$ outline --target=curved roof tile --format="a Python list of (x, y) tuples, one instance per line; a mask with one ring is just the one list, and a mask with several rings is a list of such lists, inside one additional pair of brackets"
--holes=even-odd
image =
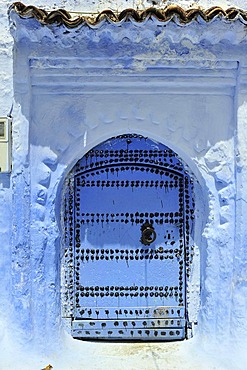
[(34, 6), (26, 6), (20, 2), (14, 2), (10, 8), (10, 11), (15, 11), (21, 18), (34, 18), (44, 25), (49, 25), (53, 24), (58, 25), (63, 25), (69, 28), (74, 28), (81, 25), (96, 26), (105, 21), (116, 23), (130, 21), (141, 23), (150, 18), (154, 18), (161, 22), (165, 23), (175, 19), (179, 24), (184, 25), (200, 18), (207, 22), (209, 22), (218, 17), (224, 20), (233, 21), (239, 20), (247, 24), (247, 11), (246, 11), (232, 7), (224, 10), (221, 7), (215, 6), (205, 10), (197, 8), (186, 10), (177, 5), (169, 5), (162, 9), (150, 8), (143, 11), (139, 11), (132, 9), (126, 9), (117, 14), (110, 10), (105, 10), (94, 17), (90, 17), (78, 16), (74, 18), (65, 9), (60, 9), (48, 12), (46, 10), (38, 8)]

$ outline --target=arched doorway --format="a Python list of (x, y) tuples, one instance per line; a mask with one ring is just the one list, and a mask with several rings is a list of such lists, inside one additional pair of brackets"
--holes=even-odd
[(192, 259), (194, 207), (193, 190), (193, 181), (181, 159), (168, 147), (137, 134), (127, 134), (112, 138), (90, 150), (83, 158), (78, 161), (66, 179), (64, 211), (65, 245), (65, 293), (67, 308), (67, 315), (72, 319), (72, 336), (76, 338), (99, 339), (179, 340), (185, 339), (188, 320), (186, 296), (188, 275)]

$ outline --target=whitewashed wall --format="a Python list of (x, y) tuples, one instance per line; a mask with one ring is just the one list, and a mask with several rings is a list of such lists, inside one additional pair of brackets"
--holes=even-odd
[[(0, 216), (1, 214), (0, 225), (1, 255), (0, 262), (0, 279), (1, 283), (0, 296), (0, 313), (1, 317), (0, 324), (0, 338), (4, 338), (6, 334), (7, 320), (6, 322), (8, 312), (10, 309), (9, 300), (10, 302), (10, 294), (11, 276), (10, 272), (11, 260), (12, 206), (12, 193), (10, 181), (10, 176), (5, 174), (0, 174)], [(9, 31), (9, 25), (7, 17), (7, 3), (1, 0), (0, 7), (0, 77), (1, 86), (0, 89), (0, 116), (6, 116), (10, 113), (13, 101), (13, 63), (12, 52), (13, 40)]]
[[(49, 347), (54, 340), (60, 337), (59, 274), (59, 215), (60, 209), (55, 196), (60, 193), (63, 180), (68, 170), (88, 149), (112, 135), (133, 131), (147, 135), (164, 143), (179, 153), (194, 171), (204, 190), (204, 199), (208, 200), (207, 225), (204, 229), (201, 256), (202, 301), (199, 322), (201, 328), (200, 341), (209, 349), (221, 342), (227, 348), (241, 349), (245, 345), (246, 329), (247, 264), (246, 253), (247, 230), (245, 223), (247, 191), (245, 187), (247, 172), (246, 132), (247, 101), (245, 75), (245, 54), (246, 48), (244, 27), (239, 24), (232, 26), (229, 33), (227, 26), (218, 22), (214, 23), (203, 33), (200, 26), (186, 27), (186, 37), (172, 26), (166, 35), (161, 32), (153, 64), (163, 64), (162, 55), (167, 54), (179, 68), (193, 59), (197, 67), (205, 67), (214, 70), (218, 60), (228, 62), (220, 66), (221, 74), (202, 85), (202, 91), (199, 95), (192, 81), (189, 88), (192, 94), (185, 98), (185, 91), (178, 96), (166, 94), (162, 98), (162, 105), (171, 107), (162, 113), (159, 108), (160, 102), (151, 92), (145, 100), (126, 96), (120, 103), (114, 94), (106, 96), (75, 95), (79, 85), (71, 82), (74, 63), (79, 63), (77, 56), (86, 53), (90, 57), (99, 56), (107, 59), (111, 56), (124, 57), (128, 47), (131, 68), (142, 73), (147, 66), (142, 57), (153, 57), (155, 50), (150, 51), (147, 43), (142, 50), (138, 48), (143, 40), (149, 43), (154, 36), (154, 29), (149, 26), (143, 34), (134, 28), (130, 32), (127, 26), (117, 33), (114, 26), (94, 32), (87, 30), (82, 37), (73, 32), (67, 37), (62, 34), (64, 30), (50, 31), (31, 21), (19, 21), (21, 33), (12, 29), (18, 43), (15, 53), (14, 80), (12, 69), (12, 52), (13, 42), (7, 19), (7, 3), (1, 1), (0, 81), (2, 85), (0, 91), (0, 116), (7, 116), (14, 102), (13, 119), (13, 175), (0, 174), (0, 210), (2, 216), (0, 222), (1, 247), (0, 268), (1, 285), (0, 296), (0, 339), (14, 332), (24, 344), (33, 339), (37, 346)], [(26, 3), (47, 8), (65, 7), (66, 9), (96, 12), (108, 8), (119, 10), (128, 7), (148, 8), (151, 4), (143, 1), (101, 2), (63, 1), (55, 3), (34, 1)], [(71, 66), (65, 61), (54, 65), (60, 71), (60, 78), (49, 82), (49, 70), (55, 61), (68, 56), (68, 49), (74, 60)], [(206, 8), (213, 5), (247, 7), (247, 2), (199, 2)], [(53, 86), (66, 87), (64, 94), (54, 94)], [(65, 69), (69, 71), (69, 79), (62, 77)], [(183, 1), (178, 3), (187, 7), (191, 3)], [(213, 89), (219, 90), (219, 94), (208, 93)], [(177, 45), (170, 52), (173, 39)], [(234, 63), (241, 61), (241, 71)], [(13, 79), (15, 84), (15, 99), (13, 99)], [(120, 40), (120, 46), (116, 55), (116, 45)], [(205, 49), (204, 38), (210, 43)], [(124, 118), (126, 114), (132, 125)], [(93, 110), (96, 104), (100, 111)], [(41, 59), (45, 55), (51, 57)], [(90, 49), (92, 41), (94, 48)]]

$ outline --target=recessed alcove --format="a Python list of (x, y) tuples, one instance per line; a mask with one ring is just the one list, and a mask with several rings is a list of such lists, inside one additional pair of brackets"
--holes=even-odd
[[(136, 340), (181, 340), (192, 336), (192, 327), (196, 324), (200, 301), (199, 248), (194, 237), (195, 227), (195, 218), (200, 219), (199, 212), (203, 209), (201, 205), (195, 208), (194, 176), (189, 173), (188, 166), (168, 147), (137, 134), (125, 134), (110, 139), (92, 149), (81, 158), (67, 176), (62, 194), (62, 229), (64, 233), (62, 255), (64, 277), (62, 281), (63, 301), (63, 316), (71, 319), (71, 332), (73, 337), (81, 339)], [(195, 187), (198, 193), (198, 183)]]

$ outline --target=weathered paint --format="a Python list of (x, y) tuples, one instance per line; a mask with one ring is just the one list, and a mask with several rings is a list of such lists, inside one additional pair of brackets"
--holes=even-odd
[[(20, 20), (15, 17), (16, 28), (12, 25), (12, 32), (15, 38), (14, 61), (13, 158), (13, 170), (11, 176), (0, 173), (2, 218), (0, 225), (2, 246), (0, 262), (2, 275), (0, 296), (1, 302), (1, 331), (4, 341), (12, 332), (25, 346), (31, 341), (33, 348), (55, 351), (54, 341), (59, 345), (64, 343), (63, 330), (61, 326), (60, 275), (60, 244), (61, 230), (60, 215), (61, 193), (65, 177), (76, 161), (94, 146), (114, 135), (134, 132), (147, 136), (170, 147), (179, 154), (195, 174), (204, 193), (198, 193), (198, 222), (204, 230), (202, 238), (196, 229), (196, 254), (201, 254), (201, 266), (194, 265), (197, 277), (200, 266), (201, 286), (197, 280), (191, 283), (191, 300), (193, 305), (193, 292), (201, 291), (201, 306), (196, 337), (202, 347), (213, 353), (215, 346), (230, 353), (236, 349), (242, 357), (246, 343), (246, 225), (245, 221), (246, 195), (245, 183), (247, 158), (245, 141), (246, 111), (246, 30), (240, 22), (230, 24), (217, 20), (208, 25), (193, 24), (188, 27), (179, 27), (173, 23), (164, 28), (150, 22), (138, 28), (130, 23), (118, 27), (107, 25), (97, 30), (83, 29), (64, 34), (64, 28), (46, 28), (31, 20)], [(12, 39), (9, 32), (6, 13), (7, 5), (3, 0), (0, 4), (2, 17), (1, 49), (1, 117), (11, 112), (12, 98)], [(81, 10), (83, 3), (77, 1), (55, 4)], [(89, 348), (84, 342), (78, 351)], [(232, 368), (230, 361), (223, 368)], [(107, 68), (111, 68), (111, 75), (107, 75)], [(159, 73), (159, 79), (155, 77), (154, 71)], [(246, 7), (243, 1), (237, 6)], [(91, 3), (91, 10), (98, 6)], [(242, 361), (238, 368), (245, 368)], [(89, 71), (94, 71), (88, 79)]]

